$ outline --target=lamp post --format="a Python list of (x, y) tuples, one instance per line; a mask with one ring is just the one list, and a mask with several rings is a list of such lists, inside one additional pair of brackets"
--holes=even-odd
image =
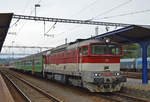
[(14, 57), (13, 47), (13, 43), (15, 43), (15, 41), (12, 41), (12, 60)]
[(36, 8), (41, 6), (39, 5), (41, 4), (35, 4), (35, 18), (36, 16)]

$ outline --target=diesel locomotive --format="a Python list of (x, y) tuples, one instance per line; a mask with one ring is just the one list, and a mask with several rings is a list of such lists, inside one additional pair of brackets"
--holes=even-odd
[(112, 42), (108, 39), (79, 39), (74, 42), (68, 43), (57, 47), (39, 54), (30, 56), (14, 61), (13, 64), (15, 69), (24, 71), (25, 72), (32, 72), (32, 74), (39, 74), (48, 79), (60, 81), (60, 82), (69, 84), (85, 88), (92, 92), (111, 92), (120, 91), (124, 83), (125, 81), (126, 83), (126, 78), (120, 75), (120, 59), (123, 55), (123, 49), (121, 45), (117, 43), (113, 42)]

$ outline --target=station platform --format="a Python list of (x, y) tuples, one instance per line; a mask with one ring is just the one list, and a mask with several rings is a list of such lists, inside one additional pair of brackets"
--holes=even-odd
[(150, 81), (149, 79), (148, 84), (142, 84), (142, 80), (139, 79), (127, 78), (127, 82), (125, 83), (125, 87), (129, 88), (136, 89), (144, 91), (150, 91)]
[(14, 101), (5, 83), (1, 75), (0, 76), (0, 102), (14, 102)]

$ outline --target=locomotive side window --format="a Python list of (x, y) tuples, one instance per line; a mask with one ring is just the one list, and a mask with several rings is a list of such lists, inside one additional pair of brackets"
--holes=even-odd
[(86, 47), (83, 47), (83, 55), (88, 55), (88, 46), (84, 46)]
[(92, 45), (91, 48), (91, 54), (98, 55), (106, 54), (106, 49), (107, 49), (106, 45)]
[(60, 54), (57, 55), (58, 61), (60, 58)]
[(73, 50), (73, 56), (77, 55), (76, 54), (75, 50), (74, 52)]
[(82, 54), (82, 50), (83, 49), (79, 48), (79, 56), (83, 55)]

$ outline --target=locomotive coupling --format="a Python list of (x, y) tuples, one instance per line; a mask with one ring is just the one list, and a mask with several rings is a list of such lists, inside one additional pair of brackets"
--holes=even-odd
[(94, 78), (94, 83), (97, 84), (103, 84), (104, 82), (104, 78)]

